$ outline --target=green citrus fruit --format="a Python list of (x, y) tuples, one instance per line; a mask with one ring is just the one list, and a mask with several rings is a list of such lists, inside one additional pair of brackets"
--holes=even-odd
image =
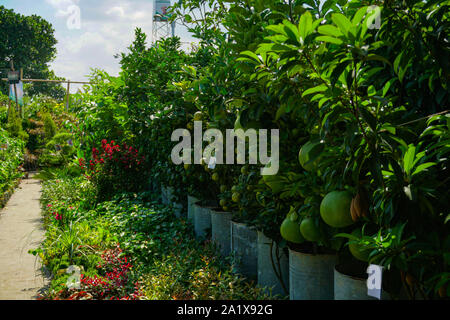
[(219, 203), (221, 207), (225, 207), (227, 203), (228, 202), (224, 199), (221, 199)]
[(233, 186), (231, 189), (231, 190), (233, 193), (237, 192), (238, 188), (238, 186)]
[(218, 173), (214, 173), (212, 176), (212, 180), (216, 182), (219, 181), (219, 174)]
[(220, 192), (222, 193), (226, 192), (227, 188), (225, 185), (221, 185), (220, 188)]
[(248, 166), (243, 166), (241, 169), (241, 173), (245, 175), (248, 174), (249, 170), (248, 172)]
[[(369, 259), (370, 250), (366, 249), (362, 246), (358, 244), (354, 243), (349, 243), (349, 249), (352, 255), (357, 259), (361, 261), (367, 262)], [(362, 234), (360, 229), (359, 228), (354, 230), (351, 234), (359, 238), (361, 238)]]
[(303, 219), (300, 225), (300, 229), (301, 233), (305, 239), (312, 242), (316, 242), (320, 240), (321, 238), (321, 233), (319, 228), (316, 224), (313, 218), (308, 217), (308, 218)]
[(288, 216), (283, 222), (280, 228), (280, 233), (283, 238), (288, 241), (295, 243), (303, 243), (305, 240), (300, 231), (299, 225), (297, 222), (293, 222)]
[(232, 194), (232, 201), (238, 203), (240, 200), (240, 194), (236, 192)]
[(309, 162), (311, 158), (311, 154), (310, 154), (313, 148), (319, 144), (321, 143), (317, 142), (313, 142), (309, 141), (301, 147), (300, 152), (299, 150), (298, 158), (301, 165), (306, 171), (311, 171), (315, 170), (320, 160), (320, 156), (315, 159), (314, 161), (310, 162)]
[(352, 219), (350, 211), (350, 207), (352, 199), (352, 194), (347, 191), (334, 191), (327, 194), (323, 199), (320, 206), (320, 214), (325, 223), (326, 223), (332, 227), (338, 228), (342, 228), (350, 225), (354, 223)]

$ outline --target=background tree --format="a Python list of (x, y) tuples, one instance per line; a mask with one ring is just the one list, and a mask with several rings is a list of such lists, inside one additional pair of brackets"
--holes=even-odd
[[(56, 57), (56, 45), (57, 41), (54, 36), (54, 30), (51, 24), (38, 15), (26, 16), (16, 13), (12, 10), (0, 5), (0, 69), (8, 69), (10, 65), (10, 60), (13, 59), (16, 68), (23, 68), (24, 75), (28, 78), (47, 79), (59, 79), (49, 67), (49, 63)], [(39, 93), (51, 96), (55, 98), (61, 98), (65, 96), (65, 91), (59, 84), (39, 83), (33, 83), (27, 90), (27, 94), (31, 96)], [(8, 88), (6, 83), (1, 83), (0, 89), (2, 93), (7, 93)], [(5, 70), (2, 70), (2, 77), (6, 76)]]

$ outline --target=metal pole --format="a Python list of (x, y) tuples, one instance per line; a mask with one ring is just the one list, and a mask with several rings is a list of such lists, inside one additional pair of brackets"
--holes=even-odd
[(67, 89), (66, 104), (66, 112), (70, 111), (69, 110), (69, 101), (70, 97), (69, 99), (70, 93), (70, 79), (67, 83)]

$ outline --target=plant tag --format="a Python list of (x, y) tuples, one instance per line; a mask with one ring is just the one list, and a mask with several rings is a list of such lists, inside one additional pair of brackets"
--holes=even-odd
[(208, 167), (210, 169), (214, 169), (216, 165), (216, 159), (215, 157), (211, 157), (209, 162)]
[(67, 278), (66, 286), (70, 289), (80, 289), (81, 285), (81, 268), (75, 265), (72, 265), (67, 268), (66, 273), (70, 275), (68, 279)]
[(383, 267), (378, 265), (372, 264), (367, 268), (368, 277), (367, 281), (368, 295), (369, 296), (376, 298), (380, 300), (381, 299), (382, 285), (382, 277)]

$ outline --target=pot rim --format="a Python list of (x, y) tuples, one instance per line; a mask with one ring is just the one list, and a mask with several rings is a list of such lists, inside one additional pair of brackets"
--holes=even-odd
[(248, 224), (240, 222), (236, 222), (233, 220), (231, 220), (231, 223), (234, 223), (235, 225), (239, 225), (247, 228), (251, 230), (252, 231), (258, 232), (257, 231), (257, 230), (255, 226), (249, 226)]
[(366, 278), (362, 278), (355, 276), (350, 275), (342, 272), (337, 269), (338, 265), (339, 266), (341, 265), (337, 264), (334, 267), (335, 272), (336, 272), (343, 276), (347, 278), (350, 278), (354, 280), (362, 281), (366, 281), (368, 279)]
[(227, 214), (232, 215), (232, 213), (227, 211), (221, 211), (212, 209), (211, 212), (213, 214)]
[(336, 258), (337, 254), (335, 253), (317, 253), (317, 254), (301, 252), (301, 251), (294, 250), (288, 247), (290, 253), (291, 250), (292, 252), (304, 255), (313, 256), (332, 256)]

